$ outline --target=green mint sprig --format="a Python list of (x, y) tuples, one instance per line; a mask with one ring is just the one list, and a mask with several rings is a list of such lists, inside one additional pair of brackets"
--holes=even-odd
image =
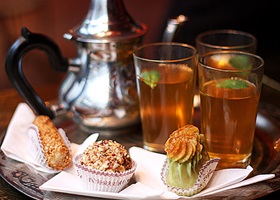
[(248, 56), (244, 55), (240, 55), (232, 57), (229, 59), (229, 63), (234, 67), (241, 70), (250, 70), (252, 67), (252, 63), (250, 61)]
[(141, 74), (141, 77), (145, 83), (151, 87), (152, 89), (156, 87), (160, 78), (160, 73), (155, 70), (150, 70), (152, 71), (146, 71)]
[(248, 83), (245, 82), (245, 81), (238, 79), (227, 79), (229, 80), (224, 80), (220, 82), (215, 86), (218, 88), (222, 88), (237, 89), (241, 89), (246, 88), (248, 87)]

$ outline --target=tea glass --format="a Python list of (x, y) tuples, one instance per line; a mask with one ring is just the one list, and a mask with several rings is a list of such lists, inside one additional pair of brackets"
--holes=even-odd
[(196, 87), (197, 65), (197, 52), (196, 48), (188, 44), (167, 42), (163, 42), (159, 43), (152, 43), (139, 47), (133, 54), (137, 80), (137, 89), (139, 98), (141, 122), (142, 128), (144, 148), (148, 150), (157, 152), (164, 153), (164, 145), (170, 134), (177, 129), (187, 124), (191, 124), (193, 120), (193, 111), (194, 113), (193, 102)]
[(195, 38), (196, 46), (197, 49), (199, 54), (202, 54), (213, 51), (234, 50), (239, 51), (243, 51), (251, 53), (255, 53), (256, 51), (257, 44), (257, 40), (255, 36), (249, 33), (243, 31), (228, 29), (223, 29), (221, 30), (211, 30), (201, 33)]
[(256, 120), (264, 70), (264, 62), (262, 58), (254, 54), (238, 51), (220, 51), (218, 52), (209, 52), (199, 56), (198, 63), (198, 73), (200, 97), (201, 101), (200, 107), (201, 119), (201, 133), (205, 134), (206, 142), (206, 147), (211, 158), (218, 157), (221, 159), (216, 169), (229, 168), (246, 168), (250, 163), (254, 139)]

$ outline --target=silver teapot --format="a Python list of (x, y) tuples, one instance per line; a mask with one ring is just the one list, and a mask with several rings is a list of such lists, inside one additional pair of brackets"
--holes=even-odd
[[(53, 40), (42, 34), (33, 33), (25, 27), (22, 28), (21, 37), (13, 44), (8, 52), (6, 59), (6, 72), (10, 80), (20, 94), (38, 115), (47, 115), (53, 119), (61, 112), (68, 111), (73, 112), (75, 121), (89, 130), (93, 128), (108, 129), (117, 129), (135, 125), (140, 123), (138, 99), (136, 85), (135, 69), (133, 63), (132, 54), (133, 50), (141, 44), (143, 36), (146, 32), (147, 28), (145, 24), (141, 23), (136, 23), (131, 17), (126, 10), (122, 0), (91, 0), (90, 8), (86, 17), (81, 24), (70, 30), (64, 34), (64, 38), (73, 41), (77, 48), (77, 58), (64, 58), (59, 48)], [(51, 65), (55, 70), (67, 72), (66, 77), (61, 86), (59, 92), (59, 103), (51, 106), (46, 106), (42, 100), (36, 93), (33, 88), (26, 79), (23, 73), (21, 61), (26, 52), (33, 49), (39, 49), (44, 51), (48, 55)]]

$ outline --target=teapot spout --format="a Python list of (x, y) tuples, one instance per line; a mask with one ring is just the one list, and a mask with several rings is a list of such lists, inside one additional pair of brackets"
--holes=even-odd
[(177, 33), (178, 33), (180, 29), (187, 20), (188, 22), (188, 17), (187, 17), (184, 15), (180, 15), (175, 18), (172, 18), (168, 20), (166, 28), (163, 35), (162, 42), (170, 42), (174, 41), (174, 37), (175, 38)]

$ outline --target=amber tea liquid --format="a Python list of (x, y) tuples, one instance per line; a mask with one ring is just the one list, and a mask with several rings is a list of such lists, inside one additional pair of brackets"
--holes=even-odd
[(256, 89), (255, 85), (245, 80), (243, 80), (247, 83), (248, 87), (240, 89), (220, 88), (215, 86), (221, 81), (225, 81), (223, 80), (213, 80), (205, 83), (200, 91), (201, 103), (201, 115), (205, 116), (201, 120), (201, 132), (205, 134), (206, 138), (206, 144), (209, 155), (213, 158), (217, 157), (221, 158), (218, 168), (245, 167), (249, 164), (251, 155), (254, 137), (257, 111), (258, 109), (259, 94)]
[[(144, 82), (143, 78), (137, 77), (139, 82), (138, 89), (140, 93), (140, 111), (144, 144), (144, 148), (153, 151), (160, 152), (164, 152), (164, 145), (169, 136), (172, 132), (188, 123), (192, 123), (193, 111), (193, 100), (195, 89), (195, 77), (192, 69), (185, 65), (168, 65), (164, 64), (159, 66), (157, 70), (160, 74), (160, 78), (154, 88)], [(171, 68), (173, 69), (166, 69)]]

